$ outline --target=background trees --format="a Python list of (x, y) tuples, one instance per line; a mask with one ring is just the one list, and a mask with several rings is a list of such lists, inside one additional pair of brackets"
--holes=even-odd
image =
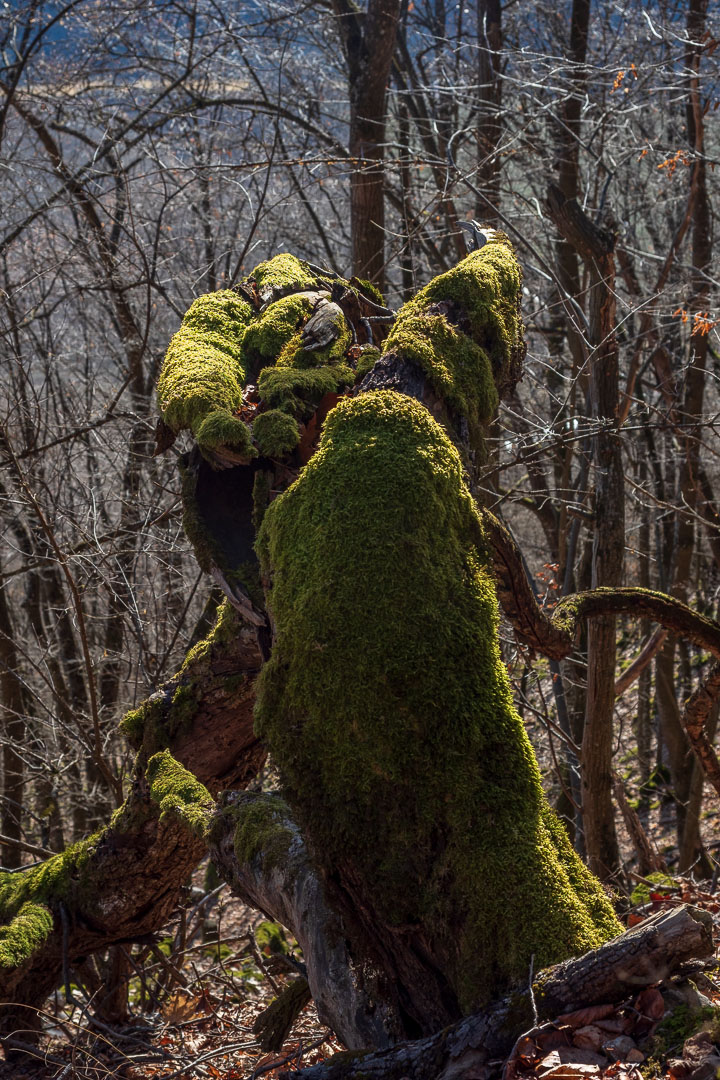
[[(718, 96), (717, 33), (705, 3), (610, 6), (423, 2), (344, 6), (75, 0), (65, 4), (29, 1), (5, 9), (1, 26), (2, 231), (0, 241), (2, 423), (0, 644), (3, 768), (0, 826), (3, 864), (10, 867), (85, 834), (118, 802), (130, 758), (115, 729), (122, 712), (166, 680), (214, 605), (213, 594), (189, 557), (178, 515), (178, 479), (171, 459), (153, 458), (154, 378), (169, 337), (196, 294), (229, 286), (262, 257), (284, 249), (340, 270), (384, 279), (393, 304), (464, 251), (456, 220), (474, 216), (511, 231), (524, 266), (529, 349), (525, 379), (497, 421), (477, 494), (512, 526), (548, 603), (577, 588), (617, 580), (663, 589), (715, 613), (720, 552), (715, 435), (718, 362), (712, 235), (717, 149), (712, 120)], [(654, 638), (652, 658), (637, 682), (614, 701), (613, 644), (631, 661), (645, 641), (622, 623), (579, 651), (555, 670), (537, 672), (508, 645), (527, 719), (539, 716), (553, 733), (547, 779), (596, 867), (608, 875), (618, 870), (618, 807), (610, 792), (615, 774), (646, 818), (664, 791), (677, 838), (667, 855), (683, 869), (708, 866), (716, 839), (711, 820), (701, 828), (702, 780), (680, 725), (680, 706), (707, 669), (707, 654), (669, 638)], [(365, 138), (373, 144), (371, 171), (356, 168)]]

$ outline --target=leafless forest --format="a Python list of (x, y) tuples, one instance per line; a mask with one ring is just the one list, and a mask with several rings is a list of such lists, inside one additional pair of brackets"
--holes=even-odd
[[(0, 863), (9, 871), (42, 859), (99, 828), (123, 801), (134, 756), (117, 727), (123, 715), (168, 680), (214, 618), (220, 593), (197, 567), (183, 532), (176, 460), (184, 441), (155, 457), (155, 383), (168, 342), (193, 298), (234, 285), (263, 259), (287, 250), (317, 266), (375, 281), (393, 309), (466, 253), (462, 223), (473, 219), (510, 235), (524, 271), (525, 375), (494, 421), (481, 484), (483, 501), (511, 529), (542, 604), (593, 586), (635, 585), (668, 593), (702, 613), (720, 619), (720, 317), (714, 244), (720, 173), (720, 24), (707, 0), (524, 2), (493, 0), (318, 0), (290, 3), (255, 0), (11, 0), (0, 9), (0, 672)], [(590, 867), (624, 896), (653, 870), (716, 879), (720, 856), (720, 804), (691, 748), (681, 719), (685, 703), (711, 671), (712, 656), (641, 619), (601, 619), (564, 661), (538, 660), (502, 630), (518, 706), (531, 731), (550, 795)], [(712, 739), (718, 716), (713, 704), (706, 722)]]

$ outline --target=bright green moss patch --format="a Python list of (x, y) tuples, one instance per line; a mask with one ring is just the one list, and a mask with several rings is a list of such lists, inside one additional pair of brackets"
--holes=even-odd
[(477, 420), (486, 421), (492, 416), (499, 399), (487, 353), (466, 334), (453, 327), (443, 315), (416, 314), (406, 310), (407, 305), (401, 311), (388, 339), (387, 348), (400, 350), (404, 356), (418, 363), (441, 397), (457, 412), (464, 416), (474, 416)]
[(42, 945), (52, 929), (53, 921), (51, 909), (61, 902), (71, 905), (78, 896), (91, 895), (92, 886), (85, 880), (84, 870), (102, 835), (101, 831), (81, 841), (68, 846), (64, 851), (29, 869), (16, 873), (0, 872), (0, 916), (4, 924), (0, 929), (0, 966), (12, 967), (21, 963)]
[(490, 419), (498, 404), (498, 388), (514, 382), (520, 373), (516, 371), (523, 348), (523, 336), (518, 304), (521, 274), (510, 243), (493, 242), (469, 256), (451, 270), (437, 277), (401, 309), (384, 345), (386, 352), (396, 351), (419, 365), (437, 393), (453, 411), (469, 421), (472, 444), (479, 449), (482, 439), (482, 425)]
[(379, 288), (372, 282), (367, 279), (357, 277), (353, 277), (350, 281), (350, 286), (355, 288), (356, 291), (363, 294), (376, 304), (382, 307), (385, 305), (385, 300)]
[(229, 447), (242, 456), (249, 459), (257, 455), (257, 451), (253, 445), (248, 427), (239, 417), (231, 415), (227, 410), (218, 409), (208, 414), (203, 420), (195, 432), (198, 445), (204, 449), (212, 450), (224, 446)]
[(308, 296), (301, 294), (294, 294), (277, 300), (269, 305), (267, 309), (247, 332), (244, 341), (244, 352), (253, 358), (251, 362), (256, 366), (259, 359), (274, 362), (283, 348), (293, 337), (312, 311), (312, 302)]
[(278, 409), (272, 409), (257, 416), (253, 426), (253, 437), (261, 454), (273, 458), (280, 457), (292, 451), (298, 443), (300, 438), (300, 433), (297, 422), (291, 415)]
[(454, 444), (419, 402), (392, 392), (375, 392), (341, 401), (327, 419), (318, 451), (293, 485), (267, 508), (258, 542), (262, 566), (274, 581), (269, 599), (276, 626), (275, 649), (260, 678), (256, 723), (280, 770), (289, 804), (327, 872), (368, 883), (363, 898), (379, 925), (420, 927), (418, 942), (447, 977), (464, 1012), (527, 978), (531, 955), (537, 969), (595, 946), (621, 930), (599, 883), (584, 869), (543, 797), (537, 764), (513, 700), (499, 649), (494, 582), (485, 557), (476, 547), (478, 519)]
[(150, 787), (151, 798), (160, 807), (160, 820), (171, 818), (178, 821), (199, 838), (204, 838), (207, 833), (210, 810), (214, 801), (207, 789), (166, 750), (156, 754), (147, 763), (146, 774)]
[(164, 698), (162, 692), (157, 692), (144, 701), (141, 705), (125, 714), (119, 725), (119, 729), (125, 736), (134, 748), (139, 749), (143, 744), (150, 752), (154, 752), (167, 746), (169, 742), (169, 738), (164, 726)]
[(228, 641), (238, 633), (238, 616), (229, 601), (225, 599), (219, 606), (216, 620), (209, 634), (188, 651), (180, 671), (180, 675), (193, 676), (194, 670), (197, 665), (210, 658), (213, 648), (216, 644)]
[(231, 414), (240, 406), (245, 373), (243, 365), (241, 345), (252, 316), (252, 310), (247, 302), (230, 290), (199, 297), (186, 313), (180, 329), (172, 339), (158, 381), (159, 406), (165, 423), (175, 432), (188, 428), (194, 433), (208, 414), (219, 409)]
[(355, 380), (355, 373), (349, 366), (337, 364), (303, 370), (284, 367), (266, 368), (261, 372), (258, 383), (261, 396), (270, 408), (280, 408), (301, 419), (309, 417), (315, 410), (324, 396), (329, 393), (339, 393), (352, 386)]
[(44, 942), (53, 929), (53, 917), (48, 908), (40, 904), (26, 902), (8, 925), (0, 927), (0, 968), (11, 968), (18, 967), (34, 953)]
[(282, 253), (265, 262), (258, 264), (252, 272), (251, 279), (255, 282), (260, 293), (270, 289), (278, 295), (286, 294), (292, 291), (308, 290), (317, 285), (317, 279), (308, 266), (296, 257), (288, 253)]

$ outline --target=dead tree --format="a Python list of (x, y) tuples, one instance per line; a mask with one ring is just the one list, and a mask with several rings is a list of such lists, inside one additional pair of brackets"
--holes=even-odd
[[(88, 953), (153, 932), (167, 916), (188, 870), (208, 843), (239, 894), (291, 927), (306, 951), (309, 985), (321, 1012), (348, 1046), (377, 1048), (436, 1034), (472, 1015), (482, 1018), (472, 1039), (492, 1043), (499, 1002), (536, 970), (599, 947), (621, 931), (606, 895), (575, 854), (543, 796), (535, 758), (513, 704), (496, 634), (498, 597), (523, 641), (554, 659), (569, 655), (580, 620), (626, 613), (653, 618), (720, 656), (720, 625), (665, 596), (638, 589), (603, 589), (563, 599), (551, 617), (537, 607), (510, 536), (472, 498), (475, 469), (484, 452), (484, 426), (520, 375), (524, 348), (519, 313), (520, 274), (511, 245), (498, 234), (393, 315), (365, 283), (340, 279), (285, 254), (260, 265), (238, 289), (202, 297), (191, 307), (169, 349), (159, 384), (158, 450), (187, 429), (195, 444), (183, 461), (184, 524), (200, 564), (224, 588), (228, 600), (210, 637), (192, 650), (178, 675), (123, 722), (138, 753), (134, 783), (122, 808), (102, 832), (38, 867), (0, 876), (0, 997), (11, 1004), (1, 1018), (8, 1047), (24, 1043), (44, 997)], [(212, 798), (221, 788), (242, 788), (264, 758), (266, 744), (280, 770), (286, 800), (231, 794), (212, 813)], [(718, 766), (701, 721), (720, 678), (690, 708), (688, 728), (711, 765)], [(527, 1017), (525, 1006), (505, 1026), (516, 1035)]]

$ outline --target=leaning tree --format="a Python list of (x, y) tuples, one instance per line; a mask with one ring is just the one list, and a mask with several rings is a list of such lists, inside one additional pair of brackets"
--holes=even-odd
[[(187, 431), (193, 444), (181, 459), (185, 529), (200, 563), (227, 597), (211, 635), (189, 652), (179, 672), (122, 722), (138, 755), (127, 799), (103, 830), (38, 866), (0, 875), (0, 1028), (9, 1054), (33, 1045), (43, 1001), (90, 953), (150, 936), (169, 916), (188, 873), (207, 849), (237, 893), (290, 928), (304, 949), (305, 970), (268, 1018), (268, 1046), (310, 995), (347, 1047), (377, 1052), (321, 1067), (336, 1075), (459, 1076), (489, 1068), (534, 1015), (569, 1005), (576, 995), (605, 1001), (711, 947), (706, 925), (686, 913), (624, 937), (605, 892), (579, 859), (543, 795), (537, 763), (512, 698), (497, 638), (498, 598), (524, 644), (557, 660), (570, 654), (580, 621), (622, 612), (655, 619), (720, 656), (720, 625), (665, 596), (640, 589), (602, 589), (565, 598), (550, 616), (537, 606), (510, 535), (474, 498), (475, 473), (484, 459), (485, 426), (521, 376), (523, 355), (519, 267), (507, 237), (494, 235), (394, 314), (368, 282), (344, 279), (284, 254), (263, 263), (237, 288), (196, 299), (173, 338), (159, 379), (158, 453)], [(717, 669), (685, 716), (693, 744), (716, 781), (720, 770), (702, 722), (720, 685)], [(269, 751), (282, 779), (282, 795), (243, 791)]]

